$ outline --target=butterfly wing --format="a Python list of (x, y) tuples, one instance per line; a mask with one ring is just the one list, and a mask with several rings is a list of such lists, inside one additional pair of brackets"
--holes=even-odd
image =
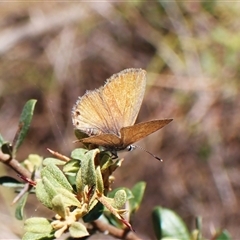
[(139, 123), (132, 126), (125, 127), (121, 129), (122, 148), (124, 149), (125, 148), (133, 143), (138, 141), (156, 131), (160, 129), (172, 121), (174, 119), (165, 119), (161, 120), (154, 120), (146, 122)]
[(85, 133), (89, 135), (91, 135), (100, 134), (108, 131), (109, 127), (111, 127), (111, 121), (108, 120), (109, 112), (108, 114), (108, 109), (105, 108), (103, 100), (101, 96), (102, 90), (102, 88), (99, 89), (94, 91), (89, 91), (77, 101), (76, 105), (73, 107), (72, 114), (72, 118), (73, 124), (76, 128)]
[(72, 115), (73, 125), (78, 129), (90, 135), (103, 134), (108, 133), (115, 134), (120, 136), (120, 129), (123, 127), (130, 126), (134, 124), (142, 102), (145, 90), (146, 82), (146, 72), (141, 69), (126, 69), (108, 79), (105, 85), (97, 90), (88, 92), (78, 100), (72, 111)]
[(114, 75), (108, 80), (103, 89), (102, 96), (104, 100), (105, 105), (109, 110), (111, 114), (112, 124), (118, 131), (123, 127), (130, 126), (134, 124), (141, 106), (145, 91), (146, 83), (146, 71), (139, 69), (127, 69)]
[(136, 124), (136, 125), (125, 127), (120, 130), (121, 134), (121, 138), (114, 134), (103, 134), (81, 139), (80, 141), (84, 143), (88, 143), (97, 145), (105, 147), (109, 149), (122, 150), (133, 143), (138, 141), (143, 138), (160, 129), (173, 120), (171, 119), (164, 119), (162, 120), (154, 120), (146, 122)]
[(88, 137), (86, 138), (80, 139), (81, 142), (90, 144), (99, 145), (97, 146), (102, 146), (109, 149), (118, 148), (118, 146), (121, 146), (121, 139), (115, 135), (113, 134), (100, 134), (102, 135), (97, 135)]

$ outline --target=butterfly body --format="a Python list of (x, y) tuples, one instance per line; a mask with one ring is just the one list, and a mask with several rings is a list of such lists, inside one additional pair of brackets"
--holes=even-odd
[(72, 118), (75, 128), (89, 136), (78, 140), (84, 143), (88, 143), (102, 146), (110, 150), (117, 151), (125, 149), (130, 145), (156, 131), (168, 124), (172, 119), (153, 120), (151, 121), (139, 123), (134, 125), (143, 100), (146, 84), (146, 71), (139, 69), (126, 69), (108, 79), (103, 87), (93, 91), (87, 91), (86, 94), (79, 98), (72, 110)]

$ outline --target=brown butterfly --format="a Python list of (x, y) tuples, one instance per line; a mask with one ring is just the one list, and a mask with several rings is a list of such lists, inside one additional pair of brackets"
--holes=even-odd
[(86, 92), (83, 96), (79, 98), (72, 110), (72, 121), (75, 128), (88, 135), (88, 137), (80, 139), (80, 142), (102, 146), (111, 151), (114, 152), (125, 149), (132, 150), (134, 146), (130, 145), (160, 129), (173, 120), (171, 119), (153, 120), (136, 124), (134, 126), (144, 96), (146, 84), (146, 70), (138, 69), (130, 68), (115, 74), (107, 80), (104, 86), (96, 90)]

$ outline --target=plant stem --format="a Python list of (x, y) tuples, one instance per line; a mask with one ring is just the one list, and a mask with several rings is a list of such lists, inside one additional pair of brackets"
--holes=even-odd
[(31, 177), (31, 173), (26, 169), (15, 159), (11, 159), (11, 156), (7, 154), (4, 154), (0, 149), (0, 162), (1, 162), (8, 166), (21, 176), (26, 177), (24, 178), (30, 179)]
[(111, 235), (117, 238), (127, 240), (142, 240), (136, 234), (128, 229), (119, 229), (109, 224), (105, 223), (104, 222), (100, 220), (97, 220), (93, 222), (93, 224), (98, 230), (102, 232), (106, 232), (107, 231), (109, 235)]

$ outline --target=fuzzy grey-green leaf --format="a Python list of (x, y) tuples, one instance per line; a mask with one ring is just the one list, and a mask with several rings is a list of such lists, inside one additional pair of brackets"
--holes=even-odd
[(81, 162), (81, 176), (82, 184), (84, 185), (80, 186), (84, 188), (86, 185), (90, 187), (95, 186), (96, 186), (96, 174), (94, 160), (96, 156), (99, 152), (99, 149), (95, 149), (90, 151), (89, 151), (85, 154), (85, 158), (84, 161)]
[(80, 148), (76, 148), (78, 149), (74, 149), (71, 154), (71, 158), (73, 159), (84, 160), (85, 158), (85, 154), (86, 154), (88, 150), (86, 149)]
[(25, 221), (24, 226), (25, 233), (22, 239), (23, 240), (30, 240), (35, 239), (33, 240), (44, 239), (53, 239), (53, 229), (50, 222), (45, 218), (41, 218), (33, 217), (35, 218), (30, 218)]
[(54, 236), (54, 234), (52, 233), (39, 233), (27, 232), (23, 235), (22, 240), (48, 240), (55, 239)]
[(50, 181), (53, 186), (57, 188), (58, 187), (66, 188), (67, 190), (71, 191), (73, 190), (72, 187), (63, 173), (57, 166), (52, 163), (49, 163), (47, 166), (42, 169), (41, 174), (42, 177), (45, 177)]
[(65, 218), (66, 214), (66, 208), (63, 200), (61, 195), (59, 194), (55, 196), (52, 200), (53, 211), (59, 215), (63, 218)]
[(43, 161), (43, 165), (45, 166), (51, 164), (58, 165), (62, 165), (66, 164), (66, 162), (55, 158), (47, 157), (49, 158), (45, 158)]
[(44, 180), (40, 180), (37, 182), (36, 189), (36, 196), (41, 203), (45, 206), (51, 209), (52, 209), (52, 200), (53, 196), (57, 194), (53, 188), (53, 193), (51, 193), (51, 184), (50, 186), (46, 186), (49, 184), (45, 182), (42, 181)]
[(62, 198), (64, 202), (67, 206), (76, 206), (81, 207), (81, 204), (80, 203), (76, 197), (76, 195), (69, 191), (64, 188), (57, 188), (57, 192), (62, 195)]
[(82, 193), (84, 189), (84, 185), (82, 179), (82, 173), (81, 168), (80, 168), (76, 175), (76, 183), (77, 193)]
[(120, 190), (116, 192), (114, 196), (114, 206), (119, 209), (124, 205), (127, 199), (127, 196), (125, 191), (124, 190)]
[(45, 218), (38, 217), (34, 217), (26, 220), (24, 224), (24, 229), (26, 232), (39, 233), (51, 233), (53, 229), (50, 222)]
[(82, 223), (78, 222), (74, 222), (70, 227), (69, 230), (71, 237), (76, 238), (81, 238), (89, 235), (89, 234), (86, 228)]
[(96, 169), (96, 181), (97, 187), (96, 187), (99, 193), (103, 193), (104, 191), (104, 185), (101, 172), (100, 166), (99, 165)]
[(129, 188), (122, 187), (118, 187), (120, 188), (117, 188), (108, 193), (108, 197), (113, 198), (114, 198), (115, 195), (117, 191), (122, 190), (124, 190), (126, 194), (127, 198), (127, 200), (134, 198), (134, 196)]

